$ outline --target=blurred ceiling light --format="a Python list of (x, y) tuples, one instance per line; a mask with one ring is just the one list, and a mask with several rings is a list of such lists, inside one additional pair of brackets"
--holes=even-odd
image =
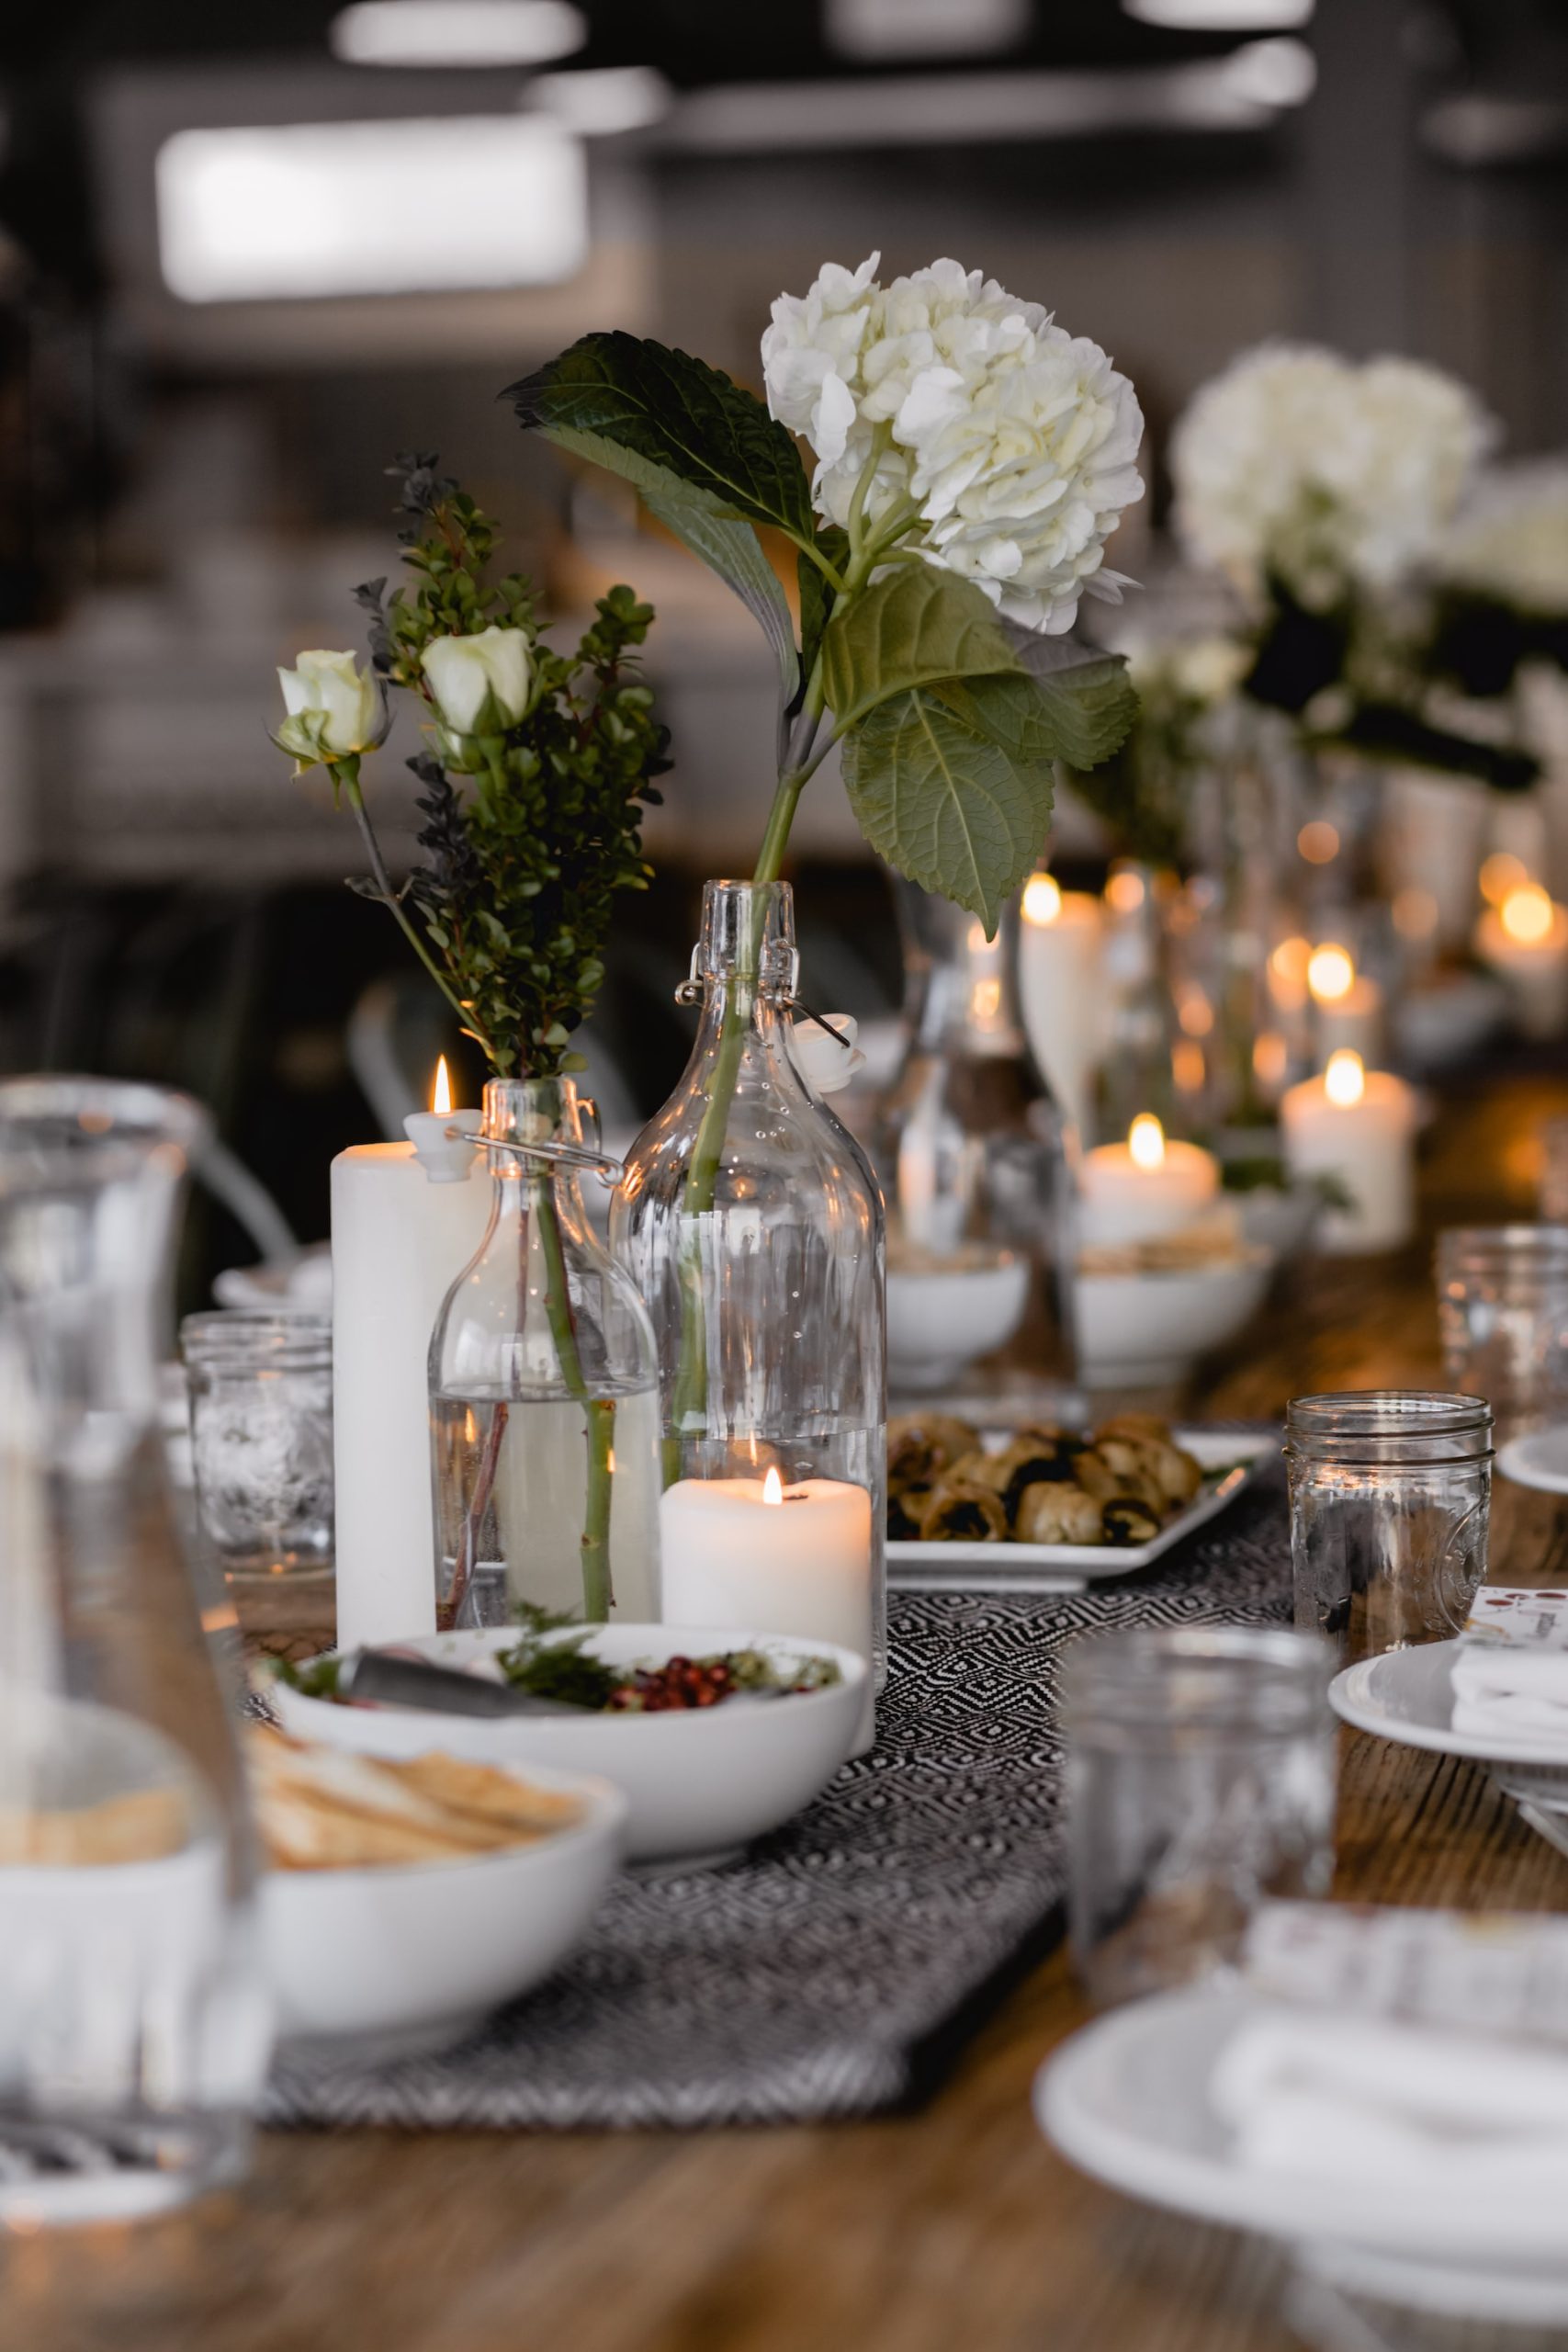
[(1292, 31), (1305, 26), (1314, 16), (1315, 0), (1121, 0), (1124, 13), (1145, 24), (1176, 30), (1243, 34)]
[(1032, 27), (1032, 0), (826, 0), (822, 24), (828, 47), (840, 55), (862, 61), (998, 54), (1020, 45)]
[(608, 135), (649, 127), (663, 119), (673, 102), (673, 92), (663, 75), (650, 66), (583, 68), (532, 77), (523, 98), (527, 110), (544, 112), (581, 136)]
[(161, 268), (170, 291), (191, 303), (520, 287), (561, 281), (580, 269), (589, 252), (586, 177), (581, 144), (555, 122), (507, 115), (183, 130), (164, 142), (154, 165)]
[(333, 55), (346, 62), (373, 65), (468, 68), (490, 65), (538, 65), (571, 55), (586, 44), (590, 28), (581, 11), (566, 0), (358, 0), (334, 17), (328, 38)]
[(1219, 69), (1236, 96), (1269, 107), (1287, 107), (1304, 104), (1314, 92), (1317, 77), (1316, 62), (1311, 49), (1303, 42), (1288, 37), (1250, 41), (1237, 48)]

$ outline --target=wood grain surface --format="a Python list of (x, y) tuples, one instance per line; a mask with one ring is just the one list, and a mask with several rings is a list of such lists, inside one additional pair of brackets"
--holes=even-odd
[[(1041, 2060), (1086, 2014), (1060, 1955), (1016, 1990), (931, 2106), (914, 2116), (831, 2128), (614, 2136), (265, 2135), (244, 2188), (158, 2226), (13, 2241), (0, 2288), (0, 2352), (1281, 2352), (1301, 2340), (1283, 2314), (1281, 2260), (1269, 2247), (1148, 2211), (1083, 2179), (1043, 2145), (1030, 2118), (1029, 2087)], [(1344, 1736), (1336, 1894), (1376, 1901), (1535, 1910), (1568, 1909), (1568, 1861), (1537, 1838), (1475, 1767)], [(1427, 1242), (1395, 1259), (1302, 1264), (1252, 1333), (1190, 1400), (1200, 1415), (1278, 1414), (1290, 1396), (1320, 1387), (1440, 1384)], [(1568, 1107), (1568, 1089), (1517, 1082), (1449, 1103), (1430, 1142), (1423, 1190), (1429, 1225), (1530, 1214), (1532, 1138), (1541, 1116)], [(1491, 1575), (1502, 1582), (1568, 1576), (1568, 1511), (1498, 1484)], [(1427, 2324), (1398, 2339), (1467, 2352), (1500, 2343), (1496, 2331)], [(1519, 2351), (1562, 2338), (1514, 2331)]]

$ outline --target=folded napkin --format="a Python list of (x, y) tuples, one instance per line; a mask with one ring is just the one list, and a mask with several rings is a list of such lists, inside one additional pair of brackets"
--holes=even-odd
[(1560, 1746), (1568, 1756), (1568, 1595), (1517, 1589), (1484, 1588), (1477, 1599), (1450, 1670), (1453, 1729), (1472, 1735), (1503, 1734)]
[(1568, 2053), (1399, 2021), (1266, 2005), (1254, 2010), (1224, 2047), (1209, 2083), (1210, 2106), (1235, 2134), (1234, 2154), (1242, 2165), (1316, 2182), (1397, 2184), (1402, 2192), (1480, 2196), (1568, 2196)]

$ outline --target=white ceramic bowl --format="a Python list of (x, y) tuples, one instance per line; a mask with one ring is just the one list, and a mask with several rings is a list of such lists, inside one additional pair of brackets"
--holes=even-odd
[(265, 1872), (260, 1893), (264, 1949), (282, 2039), (306, 2045), (337, 2045), (357, 2056), (399, 2054), (442, 2047), (459, 2038), (491, 2010), (541, 1983), (581, 1939), (620, 1863), (627, 1807), (620, 1791), (601, 1780), (528, 1768), (529, 1781), (580, 1797), (585, 1811), (579, 1824), (534, 1843), (463, 1860), (403, 1866)]
[[(633, 1624), (594, 1629), (587, 1645), (591, 1653), (612, 1664), (662, 1663), (676, 1655), (697, 1656), (755, 1646), (777, 1657), (829, 1657), (840, 1664), (841, 1681), (818, 1691), (764, 1701), (731, 1700), (710, 1709), (662, 1713), (478, 1719), (402, 1708), (342, 1705), (306, 1698), (280, 1684), (275, 1697), (283, 1725), (292, 1735), (383, 1758), (404, 1758), (435, 1748), (478, 1761), (546, 1766), (601, 1775), (625, 1792), (628, 1805), (626, 1850), (628, 1860), (696, 1866), (724, 1857), (782, 1824), (814, 1798), (854, 1749), (865, 1697), (867, 1662), (855, 1653), (818, 1641), (720, 1628)], [(428, 1636), (397, 1645), (446, 1663), (496, 1674), (491, 1659), (517, 1638), (509, 1629)]]
[(888, 1379), (895, 1391), (919, 1392), (944, 1387), (971, 1362), (1002, 1346), (1018, 1328), (1027, 1303), (1030, 1267), (1023, 1257), (1008, 1255), (973, 1266), (887, 1269), (886, 1283)]
[(1159, 1385), (1180, 1380), (1202, 1356), (1242, 1330), (1264, 1298), (1273, 1268), (1270, 1252), (1255, 1248), (1229, 1261), (1190, 1271), (1076, 1275), (1074, 1285), (1080, 1377), (1089, 1387)]

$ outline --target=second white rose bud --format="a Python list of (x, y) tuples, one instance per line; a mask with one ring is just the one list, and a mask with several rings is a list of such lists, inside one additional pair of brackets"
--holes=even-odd
[(533, 673), (530, 639), (520, 629), (491, 626), (473, 635), (438, 637), (425, 647), (422, 662), (441, 720), (456, 735), (498, 734), (519, 723), (526, 710)]

